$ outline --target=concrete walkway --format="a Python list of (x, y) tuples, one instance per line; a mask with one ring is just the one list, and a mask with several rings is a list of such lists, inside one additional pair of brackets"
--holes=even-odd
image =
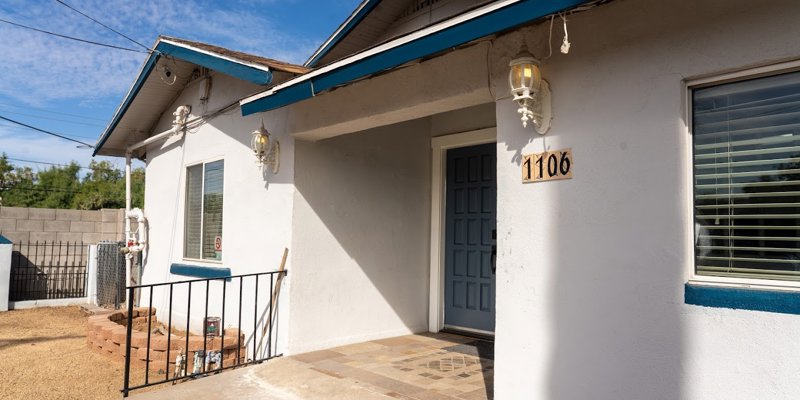
[(361, 399), (370, 400), (374, 399), (465, 400), (491, 399), (493, 375), (493, 343), (460, 336), (440, 333), (405, 336), (361, 343), (288, 357), (277, 358), (260, 365), (243, 368), (148, 392), (130, 395), (134, 400), (211, 399), (239, 399), (268, 400), (323, 399), (330, 400)]

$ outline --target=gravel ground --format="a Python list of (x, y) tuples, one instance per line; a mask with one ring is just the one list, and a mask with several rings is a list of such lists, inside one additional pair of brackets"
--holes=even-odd
[[(114, 361), (90, 350), (86, 344), (86, 317), (78, 306), (72, 307), (43, 308), (24, 310), (14, 310), (0, 313), (0, 399), (50, 400), (59, 399), (119, 399), (123, 380), (124, 362)], [(132, 377), (143, 380), (143, 370), (132, 369)]]

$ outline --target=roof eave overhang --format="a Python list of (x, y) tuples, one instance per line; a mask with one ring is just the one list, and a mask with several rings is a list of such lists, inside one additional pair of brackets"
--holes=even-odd
[(435, 54), (493, 34), (515, 28), (540, 18), (572, 8), (587, 2), (588, 0), (506, 0), (492, 3), (407, 35), (388, 42), (369, 50), (358, 53), (285, 82), (266, 91), (240, 101), (243, 116), (279, 108), (313, 97), (317, 93), (361, 79), (377, 73), (397, 67), (411, 61)]
[(364, 0), (358, 7), (320, 47), (303, 65), (307, 67), (316, 67), (319, 61), (326, 55), (345, 37), (379, 4), (381, 0)]
[(218, 54), (206, 51), (186, 44), (175, 42), (159, 37), (154, 48), (142, 66), (137, 77), (120, 105), (117, 109), (110, 123), (98, 140), (93, 151), (93, 156), (100, 154), (103, 146), (114, 131), (147, 80), (161, 57), (172, 57), (179, 59), (250, 82), (260, 85), (269, 85), (272, 81), (272, 73), (268, 67), (258, 65), (237, 60)]

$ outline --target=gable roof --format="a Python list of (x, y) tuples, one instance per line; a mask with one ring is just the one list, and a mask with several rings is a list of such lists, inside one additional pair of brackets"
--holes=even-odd
[(316, 67), (325, 65), (416, 30), (421, 29), (493, 1), (494, 0), (364, 0), (339, 27), (315, 52), (303, 66)]
[(341, 25), (334, 32), (311, 56), (303, 65), (307, 67), (313, 67), (317, 65), (323, 57), (327, 56), (331, 51), (335, 47), (359, 25), (362, 21), (382, 0), (363, 0), (361, 3)]
[[(273, 80), (273, 70), (297, 75), (309, 72), (308, 68), (268, 58), (257, 56), (204, 43), (164, 36), (160, 36), (141, 68), (137, 77), (108, 125), (96, 143), (93, 155), (123, 155), (128, 144), (127, 135), (140, 131), (146, 131), (155, 126), (163, 111), (188, 82), (194, 69), (198, 66), (203, 67), (259, 85), (269, 85)], [(171, 85), (162, 82), (155, 70), (166, 63), (175, 74), (176, 82)]]
[(159, 39), (166, 44), (170, 42), (183, 45), (189, 49), (194, 48), (194, 50), (204, 52), (244, 64), (251, 64), (266, 67), (270, 69), (297, 74), (302, 74), (308, 72), (309, 68), (277, 60), (232, 50), (209, 44), (177, 38), (165, 36), (161, 36)]
[(381, 44), (354, 54), (272, 87), (265, 91), (242, 100), (241, 105), (242, 114), (246, 115), (275, 109), (310, 98), (324, 91), (353, 82), (402, 65), (411, 61), (434, 55), (496, 33), (513, 29), (551, 14), (574, 8), (592, 0), (498, 0)]

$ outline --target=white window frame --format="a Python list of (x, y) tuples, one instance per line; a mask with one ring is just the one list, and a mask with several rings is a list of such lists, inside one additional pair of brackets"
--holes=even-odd
[(685, 155), (684, 164), (685, 168), (686, 196), (685, 200), (686, 208), (686, 235), (687, 251), (686, 256), (687, 262), (686, 274), (688, 283), (698, 285), (726, 287), (774, 290), (800, 292), (800, 281), (784, 281), (780, 280), (699, 275), (696, 272), (695, 245), (694, 197), (693, 184), (694, 180), (692, 122), (692, 90), (706, 87), (769, 76), (800, 71), (800, 60), (787, 61), (767, 64), (714, 75), (685, 79), (683, 91), (685, 95), (683, 107), (685, 122)]
[[(220, 260), (186, 257), (185, 254), (185, 248), (187, 236), (186, 225), (186, 216), (188, 204), (187, 200), (188, 180), (188, 169), (193, 166), (202, 165), (218, 161), (224, 161), (224, 156), (220, 156), (185, 164), (183, 168), (183, 207), (182, 213), (183, 215), (183, 239), (180, 252), (182, 261), (189, 261), (193, 263), (206, 263), (219, 265), (223, 263), (224, 255), (224, 250)], [(226, 191), (227, 179), (225, 179), (225, 171), (223, 168), (223, 232), (225, 231), (224, 227), (225, 219), (225, 205), (224, 198)], [(204, 225), (203, 214), (201, 205), (201, 241), (200, 246), (202, 255), (202, 248), (203, 244), (202, 231)], [(204, 193), (205, 185), (205, 170), (203, 166), (203, 176), (201, 189), (201, 193)]]

